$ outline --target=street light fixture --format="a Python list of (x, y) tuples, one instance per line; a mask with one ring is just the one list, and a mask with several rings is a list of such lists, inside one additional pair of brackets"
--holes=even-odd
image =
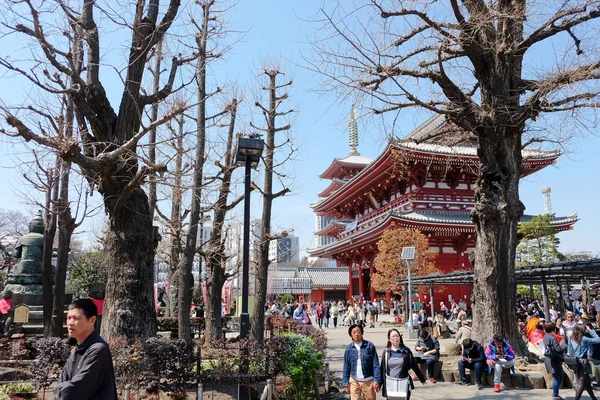
[(238, 137), (236, 156), (236, 163), (245, 165), (245, 182), (243, 244), (242, 279), (242, 287), (240, 323), (240, 339), (246, 339), (249, 334), (248, 292), (249, 278), (249, 253), (250, 231), (250, 202), (251, 180), (251, 168), (256, 166), (260, 160), (264, 147), (264, 142), (258, 134), (252, 134), (247, 137)]
[[(264, 143), (259, 134), (251, 134), (247, 137), (238, 137), (236, 156), (236, 163), (245, 165), (245, 185), (244, 208), (243, 244), (242, 277), (242, 287), (240, 325), (240, 339), (247, 339), (249, 335), (249, 325), (250, 323), (248, 310), (249, 262), (250, 222), (250, 202), (251, 180), (251, 168), (257, 166), (264, 148)], [(247, 400), (249, 396), (248, 388), (244, 385), (238, 385), (238, 400)], [(240, 371), (241, 372), (247, 373), (247, 365), (242, 365)]]
[(415, 247), (402, 247), (401, 260), (406, 261), (407, 267), (407, 277), (408, 295), (406, 300), (407, 304), (407, 321), (408, 335), (408, 339), (414, 338), (412, 319), (412, 299), (411, 280), (411, 276), (410, 261), (415, 259)]

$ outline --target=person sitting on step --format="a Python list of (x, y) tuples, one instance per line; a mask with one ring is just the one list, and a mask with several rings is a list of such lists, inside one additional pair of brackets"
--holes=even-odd
[(494, 392), (501, 392), (500, 386), (502, 370), (505, 369), (509, 369), (514, 366), (515, 354), (513, 349), (506, 339), (505, 340), (501, 334), (495, 334), (488, 344), (485, 351), (488, 366), (494, 369)]
[(465, 377), (465, 369), (475, 370), (477, 390), (483, 390), (482, 379), (482, 372), (485, 367), (486, 357), (483, 347), (476, 341), (469, 338), (463, 340), (462, 344), (463, 348), (461, 360), (459, 360), (458, 365), (461, 381), (456, 383), (463, 385), (469, 385)]
[[(416, 344), (415, 348), (416, 352), (415, 357), (419, 363), (426, 362), (429, 380), (432, 383), (436, 383), (434, 376), (434, 367), (440, 356), (440, 346), (439, 341), (426, 330), (422, 330)], [(414, 380), (418, 379), (416, 376)]]

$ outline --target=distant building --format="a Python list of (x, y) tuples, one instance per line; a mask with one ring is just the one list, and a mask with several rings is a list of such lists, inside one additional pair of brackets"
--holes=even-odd
[(269, 273), (267, 292), (271, 297), (282, 296), (285, 294), (292, 294), (295, 298), (308, 302), (333, 301), (346, 300), (349, 288), (349, 272), (347, 267), (330, 268), (324, 267), (297, 267), (281, 267), (273, 268)]
[(285, 237), (273, 240), (269, 243), (269, 259), (272, 265), (291, 264), (299, 265), (299, 238), (293, 235), (289, 235)]
[[(226, 272), (233, 275), (232, 282), (232, 287), (237, 290), (241, 281), (241, 276), (238, 280), (238, 275), (241, 275), (241, 271), (243, 247), (243, 222), (236, 222), (227, 226), (225, 234), (226, 238), (225, 243), (225, 252), (229, 257), (226, 262)], [(262, 221), (259, 219), (251, 219), (250, 222), (249, 254), (250, 268), (249, 294), (255, 293), (255, 279), (253, 275), (258, 257), (258, 248), (262, 227)]]
[[(315, 233), (323, 230), (331, 224), (337, 220), (326, 216), (322, 216), (316, 215), (315, 218)], [(318, 247), (327, 245), (335, 242), (337, 239), (334, 237), (315, 235), (316, 245)]]

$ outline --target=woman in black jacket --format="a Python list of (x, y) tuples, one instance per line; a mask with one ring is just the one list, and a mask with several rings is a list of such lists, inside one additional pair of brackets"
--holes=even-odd
[(418, 364), (412, 353), (408, 347), (404, 346), (403, 340), (398, 330), (393, 328), (388, 331), (388, 341), (381, 357), (381, 378), (382, 384), (381, 388), (383, 396), (387, 398), (386, 383), (386, 375), (396, 378), (408, 378), (409, 390), (406, 400), (410, 400), (411, 391), (414, 387), (413, 382), (408, 373), (411, 368), (422, 384), (426, 384), (426, 380), (420, 369)]

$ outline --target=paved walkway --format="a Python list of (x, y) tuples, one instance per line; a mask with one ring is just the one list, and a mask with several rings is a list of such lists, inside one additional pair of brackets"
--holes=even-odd
[[(507, 399), (552, 399), (551, 391), (547, 389), (520, 389), (508, 388), (499, 393), (493, 392), (493, 387), (486, 387), (479, 392), (474, 385), (465, 387), (451, 383), (439, 382), (435, 384), (428, 383), (424, 386), (417, 382), (415, 389), (411, 398), (415, 400), (470, 399), (492, 399), (496, 400)], [(347, 332), (348, 327), (339, 327), (335, 329), (326, 329), (328, 340), (328, 347), (326, 360), (330, 365), (331, 370), (341, 382), (344, 350), (350, 340)], [(387, 342), (387, 332), (390, 328), (377, 326), (373, 328), (365, 328), (364, 338), (374, 343), (380, 356), (383, 349)], [(574, 399), (574, 391), (570, 389), (562, 389), (560, 394), (567, 399)], [(403, 340), (412, 350), (416, 343), (416, 339), (407, 340)], [(389, 320), (390, 316), (384, 315), (379, 317), (379, 322)], [(406, 337), (406, 328), (401, 328), (400, 332)], [(444, 350), (444, 340), (441, 341), (442, 353)], [(378, 395), (377, 400), (384, 399), (383, 396)]]

